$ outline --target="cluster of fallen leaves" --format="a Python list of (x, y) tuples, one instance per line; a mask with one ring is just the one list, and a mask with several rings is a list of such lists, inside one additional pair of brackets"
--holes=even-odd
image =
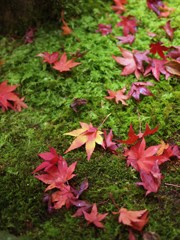
[[(61, 56), (59, 56), (59, 52), (47, 53), (49, 52), (44, 52), (37, 55), (38, 56), (43, 58), (43, 62), (52, 65), (52, 68), (60, 72), (65, 72), (69, 71), (76, 66), (82, 63), (79, 62), (75, 62), (75, 57), (69, 60), (67, 60), (67, 55), (65, 51)], [(60, 59), (58, 58), (60, 57)]]
[[(127, 161), (127, 165), (133, 167), (140, 175), (141, 182), (135, 184), (139, 186), (143, 186), (146, 191), (146, 195), (157, 192), (160, 186), (162, 177), (159, 166), (175, 157), (180, 159), (180, 152), (177, 145), (171, 145), (163, 141), (159, 144), (146, 148), (146, 144), (145, 137), (153, 134), (158, 131), (158, 126), (151, 130), (148, 124), (146, 124), (145, 131), (136, 134), (131, 123), (127, 140), (113, 140), (112, 128), (108, 134), (107, 134), (106, 130), (102, 131), (90, 124), (80, 122), (81, 128), (64, 134), (75, 137), (75, 139), (70, 146), (65, 152), (65, 154), (80, 147), (85, 144), (86, 152), (89, 161), (95, 148), (96, 143), (113, 154), (118, 154), (118, 149), (121, 143), (129, 146), (124, 148), (124, 155)], [(91, 204), (87, 201), (80, 199), (80, 195), (87, 189), (89, 185), (87, 180), (81, 183), (80, 187), (77, 189), (72, 185), (70, 180), (76, 176), (74, 173), (77, 163), (77, 162), (72, 163), (69, 167), (65, 159), (61, 156), (59, 156), (54, 148), (50, 148), (49, 152), (40, 153), (38, 156), (44, 160), (33, 172), (36, 178), (48, 185), (44, 192), (51, 191), (50, 193), (46, 195), (44, 200), (48, 203), (48, 211), (51, 212), (55, 209), (59, 209), (65, 206), (68, 210), (72, 205), (78, 208), (73, 216), (74, 217), (79, 217), (83, 216), (88, 223), (89, 224), (93, 224), (99, 228), (105, 228), (101, 221), (105, 219), (108, 213), (99, 214), (96, 203)], [(148, 210), (146, 209), (138, 211), (133, 211), (123, 207), (118, 208), (118, 212), (111, 212), (114, 214), (119, 214), (118, 222), (129, 226), (129, 239), (132, 240), (136, 238), (132, 230), (141, 231), (148, 221)]]
[[(71, 181), (76, 175), (74, 173), (77, 163), (75, 162), (68, 166), (67, 162), (62, 156), (58, 155), (54, 148), (50, 148), (48, 152), (39, 153), (39, 157), (44, 160), (33, 172), (35, 175), (35, 177), (47, 185), (45, 192), (50, 191), (44, 198), (44, 202), (47, 202), (48, 208), (48, 212), (51, 213), (55, 210), (60, 209), (64, 206), (68, 209), (72, 206), (76, 207), (77, 209), (73, 216), (74, 217), (79, 217), (83, 216), (86, 221), (90, 224), (94, 224), (97, 228), (104, 228), (104, 224), (102, 222), (106, 217), (109, 213), (104, 213), (102, 214), (98, 212), (97, 204), (95, 203), (92, 204), (84, 200), (80, 199), (80, 197), (84, 191), (88, 188), (89, 184), (87, 179), (81, 183), (78, 189), (71, 185)], [(132, 230), (142, 231), (143, 228), (148, 221), (148, 211), (146, 210), (134, 211), (128, 210), (125, 208), (119, 208), (117, 212), (111, 212), (114, 214), (119, 214), (118, 222), (126, 225), (130, 227), (129, 234), (134, 237)]]
[[(157, 145), (150, 146), (146, 149), (146, 142), (145, 137), (153, 134), (158, 131), (158, 127), (151, 129), (147, 123), (144, 131), (136, 134), (131, 123), (129, 130), (127, 140), (113, 140), (113, 133), (111, 128), (109, 133), (105, 130), (101, 131), (102, 123), (99, 127), (95, 127), (91, 124), (80, 122), (81, 128), (72, 131), (64, 134), (75, 137), (71, 145), (65, 152), (65, 154), (84, 145), (89, 162), (97, 144), (105, 150), (117, 155), (120, 146), (125, 145), (124, 152), (124, 156), (127, 162), (127, 166), (134, 168), (139, 174), (141, 181), (135, 184), (142, 187), (146, 190), (146, 195), (157, 192), (160, 186), (163, 177), (160, 171), (160, 166), (174, 157), (180, 159), (180, 152), (177, 145), (171, 145), (162, 141)], [(44, 200), (48, 206), (48, 211), (52, 212), (56, 209), (60, 209), (64, 206), (68, 209), (72, 206), (78, 208), (72, 217), (83, 217), (89, 224), (93, 224), (99, 228), (105, 228), (102, 222), (109, 213), (98, 213), (97, 203), (90, 203), (80, 198), (83, 193), (89, 186), (87, 179), (82, 182), (78, 188), (74, 187), (71, 180), (75, 178), (76, 174), (74, 174), (77, 162), (73, 162), (69, 167), (67, 162), (62, 156), (58, 155), (54, 148), (50, 148), (48, 152), (39, 153), (39, 157), (44, 161), (33, 171), (35, 177), (47, 185), (45, 190), (46, 194)], [(119, 65), (124, 67), (121, 73), (124, 76), (134, 73), (138, 81), (141, 76), (146, 76), (151, 73), (158, 82), (162, 73), (167, 80), (170, 75), (180, 75), (180, 47), (177, 46), (167, 47), (160, 41), (154, 41), (150, 43), (149, 50), (142, 51), (134, 50), (130, 51), (120, 47), (121, 56), (111, 56)], [(116, 36), (120, 44), (132, 44), (135, 40), (135, 35), (138, 30), (138, 20), (133, 16), (124, 16), (126, 0), (114, 0), (114, 4), (111, 9), (119, 15), (120, 20), (116, 26), (122, 28), (123, 36)], [(143, 228), (147, 223), (149, 213), (147, 209), (135, 211), (120, 207), (117, 212), (111, 212), (119, 215), (118, 222), (128, 226), (129, 232), (129, 240), (135, 240), (134, 230), (141, 232)], [(131, 97), (140, 102), (140, 95), (153, 96), (152, 92), (146, 87), (155, 85), (150, 82), (143, 82), (137, 81), (132, 84), (128, 93), (126, 95), (126, 86), (117, 91), (109, 90), (106, 99), (113, 100), (118, 104), (120, 102), (124, 105), (129, 105), (125, 102)], [(37, 55), (43, 59), (43, 63), (47, 63), (60, 73), (69, 71), (73, 68), (82, 63), (74, 61), (83, 55), (78, 52), (68, 60), (66, 52), (59, 54), (59, 52), (44, 52)], [(18, 94), (14, 92), (19, 85), (9, 85), (6, 80), (0, 84), (0, 106), (4, 112), (9, 109), (20, 112), (22, 108), (27, 108), (23, 98), (19, 98)], [(147, 6), (160, 17), (168, 17), (173, 10), (160, 0), (147, 0)], [(176, 29), (171, 26), (171, 22), (169, 19), (164, 26), (160, 26), (164, 29), (168, 38), (172, 40)], [(112, 33), (112, 24), (99, 24), (97, 32), (106, 35)], [(73, 32), (64, 19), (64, 12), (61, 12), (61, 18), (63, 35), (69, 35)], [(29, 28), (24, 37), (25, 43), (33, 43), (35, 32), (35, 28)], [(87, 103), (86, 99), (75, 99), (71, 106), (74, 111), (77, 112), (77, 106), (83, 105)], [(148, 32), (152, 39), (157, 34)]]
[[(146, 147), (146, 137), (155, 133), (158, 131), (158, 126), (151, 130), (147, 123), (144, 131), (136, 134), (131, 123), (129, 130), (127, 140), (114, 140), (112, 128), (108, 133), (106, 130), (101, 130), (102, 124), (98, 127), (95, 127), (91, 124), (80, 122), (80, 128), (64, 134), (75, 138), (64, 154), (81, 147), (85, 145), (88, 162), (95, 150), (96, 144), (113, 154), (119, 155), (119, 147), (125, 146), (123, 153), (128, 166), (134, 168), (139, 174), (141, 181), (135, 184), (143, 187), (146, 191), (146, 196), (151, 193), (156, 193), (161, 185), (161, 181), (163, 177), (160, 171), (160, 166), (175, 157), (180, 159), (180, 152), (177, 145), (171, 145), (162, 141), (157, 145)], [(59, 156), (54, 148), (50, 148), (50, 152), (42, 153), (38, 155), (44, 160), (33, 172), (36, 178), (48, 185), (45, 190), (50, 192), (45, 196), (44, 201), (48, 202), (48, 209), (50, 213), (55, 209), (61, 209), (64, 205), (67, 209), (74, 205), (77, 209), (73, 217), (78, 217), (83, 216), (86, 221), (90, 224), (94, 224), (97, 228), (105, 228), (101, 221), (105, 219), (108, 213), (98, 213), (97, 203), (92, 204), (84, 200), (80, 199), (81, 195), (89, 186), (87, 179), (77, 189), (71, 184), (71, 180), (75, 177), (74, 173), (77, 161), (68, 166), (67, 161), (61, 156)], [(139, 80), (141, 76), (146, 76), (152, 73), (156, 80), (160, 81), (160, 74), (164, 74), (166, 79), (172, 75), (179, 75), (180, 55), (180, 48), (175, 46), (169, 47), (164, 46), (162, 42), (154, 41), (149, 45), (149, 50), (141, 51), (136, 50), (130, 51), (120, 47), (121, 56), (112, 56), (115, 61), (120, 65), (124, 67), (121, 74), (125, 76), (134, 73), (137, 79)], [(114, 4), (112, 8), (120, 18), (120, 22), (117, 23), (117, 27), (121, 27), (123, 35), (116, 37), (120, 44), (132, 44), (135, 40), (135, 35), (138, 30), (138, 20), (133, 16), (124, 16), (126, 0), (114, 0)], [(136, 240), (133, 230), (141, 232), (148, 221), (148, 209), (137, 211), (129, 210), (123, 207), (118, 208), (118, 212), (111, 212), (119, 215), (118, 222), (128, 226), (130, 240)], [(141, 95), (150, 96), (154, 96), (147, 87), (155, 85), (150, 82), (143, 82), (137, 81), (133, 83), (126, 95), (126, 86), (117, 91), (109, 90), (106, 99), (113, 100), (118, 104), (120, 102), (124, 105), (129, 105), (125, 102), (130, 98), (140, 101)], [(58, 52), (49, 53), (44, 52), (37, 55), (43, 58), (43, 62), (52, 65), (52, 67), (60, 72), (70, 71), (74, 67), (80, 64), (74, 60), (79, 56), (78, 52), (71, 60), (67, 60), (66, 51), (60, 56)], [(147, 0), (147, 7), (152, 10), (160, 17), (167, 17), (173, 10), (160, 0)], [(106, 35), (112, 33), (112, 24), (99, 24), (97, 32)], [(171, 28), (171, 22), (170, 20), (162, 27), (171, 41), (173, 39), (175, 28)], [(62, 29), (64, 35), (72, 34), (72, 30), (64, 20), (64, 12), (61, 13)], [(71, 105), (72, 109), (77, 112), (77, 107), (87, 103), (86, 99), (75, 99)], [(153, 39), (157, 34), (148, 32)]]
[(23, 102), (24, 100), (24, 96), (23, 98), (19, 98), (18, 94), (14, 92), (18, 86), (19, 85), (8, 85), (8, 81), (2, 81), (4, 82), (0, 83), (0, 107), (1, 107), (3, 112), (9, 109), (11, 109), (15, 111), (21, 111), (22, 108), (27, 108), (27, 105)]

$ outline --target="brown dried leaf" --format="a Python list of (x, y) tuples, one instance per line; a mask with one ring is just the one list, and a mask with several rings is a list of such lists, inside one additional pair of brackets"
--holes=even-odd
[(171, 74), (175, 75), (180, 76), (180, 61), (172, 60), (170, 61), (169, 61), (164, 65), (166, 69), (166, 71), (167, 71)]

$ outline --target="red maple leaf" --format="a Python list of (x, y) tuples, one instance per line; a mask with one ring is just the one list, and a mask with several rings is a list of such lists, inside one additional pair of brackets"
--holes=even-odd
[(65, 135), (68, 135), (76, 137), (76, 138), (72, 143), (70, 147), (66, 150), (65, 154), (68, 153), (68, 152), (80, 147), (85, 144), (86, 151), (87, 155), (87, 159), (90, 160), (92, 154), (95, 148), (96, 143), (103, 146), (103, 139), (101, 135), (104, 133), (100, 131), (99, 132), (98, 128), (92, 127), (94, 126), (90, 123), (91, 124), (85, 124), (87, 123), (80, 122), (80, 124), (82, 128), (80, 129), (78, 129), (68, 133), (65, 133)]
[(151, 170), (147, 173), (146, 171), (142, 170), (140, 171), (140, 175), (142, 182), (135, 183), (138, 184), (136, 185), (142, 186), (147, 190), (146, 195), (147, 195), (152, 192), (157, 192), (160, 186), (161, 182), (162, 176), (160, 172), (158, 164), (158, 159), (154, 164)]
[(107, 133), (104, 129), (104, 141), (103, 145), (104, 143), (104, 148), (107, 149), (114, 154), (118, 154), (117, 153), (116, 151), (118, 147), (116, 143), (112, 141), (113, 137), (112, 128), (108, 134)]
[(122, 103), (122, 104), (127, 106), (128, 105), (125, 101), (129, 99), (129, 96), (124, 94), (126, 90), (125, 86), (123, 89), (116, 91), (108, 90), (107, 89), (109, 96), (104, 97), (107, 99), (111, 99), (109, 100), (115, 99), (115, 101), (118, 105), (119, 101)]
[(72, 59), (67, 61), (67, 57), (66, 53), (63, 53), (59, 61), (55, 62), (54, 66), (52, 67), (55, 69), (59, 71), (60, 72), (64, 72), (72, 70), (70, 69), (82, 63), (78, 62), (73, 61), (76, 59)]
[(120, 223), (124, 223), (122, 224), (127, 225), (138, 231), (142, 231), (143, 227), (147, 224), (148, 220), (148, 211), (147, 209), (138, 211), (132, 211), (128, 210), (125, 208), (120, 208), (118, 212), (113, 212), (113, 214), (119, 214), (119, 218), (118, 221)]
[(155, 161), (158, 160), (158, 156), (156, 156), (156, 154), (159, 148), (159, 145), (148, 147), (150, 148), (145, 149), (146, 147), (146, 143), (144, 137), (142, 140), (138, 142), (133, 146), (129, 149), (126, 149), (123, 155), (127, 157), (127, 162), (128, 166), (130, 165), (138, 171), (140, 171), (139, 172), (143, 170), (149, 173), (154, 165)]
[(45, 161), (39, 165), (33, 172), (34, 173), (35, 173), (41, 170), (47, 171), (50, 168), (56, 165), (57, 162), (58, 164), (58, 161), (62, 161), (63, 159), (65, 161), (62, 156), (58, 156), (58, 155), (55, 149), (51, 147), (49, 152), (44, 152), (37, 155)]
[(67, 209), (72, 205), (72, 202), (75, 198), (72, 192), (71, 191), (71, 187), (69, 185), (61, 184), (59, 187), (60, 190), (57, 191), (52, 194), (51, 199), (52, 203), (54, 203), (54, 209), (59, 209), (63, 207), (65, 205)]
[(94, 203), (92, 207), (91, 213), (87, 213), (86, 211), (83, 211), (85, 219), (88, 221), (88, 224), (92, 223), (99, 228), (104, 228), (104, 226), (101, 222), (108, 214), (109, 213), (101, 214), (98, 213), (96, 204)]
[(87, 202), (82, 200), (77, 200), (79, 201), (73, 202), (73, 206), (74, 205), (79, 208), (78, 209), (75, 213), (74, 215), (73, 213), (73, 217), (79, 217), (83, 215), (84, 213), (82, 212), (87, 212), (91, 209), (89, 208), (92, 208), (92, 204), (91, 204)]
[(120, 14), (125, 11), (125, 7), (124, 6), (127, 2), (127, 0), (114, 0), (115, 5), (111, 7), (113, 8), (112, 9), (117, 13), (115, 14)]
[(134, 98), (138, 101), (140, 101), (140, 94), (147, 96), (153, 96), (153, 95), (150, 90), (145, 87), (148, 86), (153, 86), (155, 85), (150, 82), (135, 82), (133, 83), (132, 83), (130, 91), (129, 90), (128, 95), (133, 97)]
[(173, 8), (169, 8), (166, 4), (161, 1), (163, 0), (147, 0), (147, 4), (148, 8), (155, 12), (159, 17), (168, 17), (171, 12), (175, 10)]
[(152, 54), (156, 54), (157, 53), (161, 58), (165, 59), (165, 56), (163, 52), (169, 50), (169, 48), (164, 46), (163, 47), (163, 43), (159, 42), (155, 43), (151, 43), (150, 46), (150, 51)]
[(43, 62), (46, 62), (50, 64), (53, 64), (58, 61), (59, 55), (59, 53), (58, 52), (54, 52), (50, 54), (51, 53), (45, 52), (39, 54), (36, 56), (42, 57), (43, 58)]
[(167, 35), (170, 39), (171, 40), (172, 40), (174, 36), (174, 32), (176, 29), (177, 28), (172, 28), (171, 25), (171, 21), (169, 21), (171, 20), (167, 21), (165, 25), (161, 27), (165, 30), (165, 31)]
[(2, 109), (2, 111), (6, 111), (9, 108), (13, 109), (15, 111), (21, 111), (21, 108), (27, 108), (27, 105), (23, 102), (24, 98), (19, 98), (17, 94), (13, 92), (19, 86), (17, 85), (7, 85), (7, 83), (9, 82), (5, 81), (1, 83), (0, 84), (0, 106)]
[(147, 76), (151, 71), (153, 75), (158, 82), (159, 80), (160, 74), (161, 72), (164, 76), (165, 74), (165, 78), (168, 79), (170, 75), (170, 73), (166, 70), (165, 65), (167, 62), (166, 60), (156, 59), (151, 59), (151, 63), (146, 69), (144, 73), (144, 76)]
[(35, 33), (36, 29), (34, 28), (29, 28), (26, 32), (24, 38), (24, 43), (28, 44), (33, 42), (34, 41)]
[(125, 66), (122, 72), (121, 71), (121, 75), (128, 75), (132, 73), (135, 73), (136, 78), (139, 79), (140, 76), (144, 71), (143, 63), (146, 62), (146, 63), (150, 63), (150, 60), (148, 56), (147, 58), (147, 53), (148, 55), (149, 51), (147, 51), (142, 52), (135, 50), (132, 52), (129, 51), (125, 49), (121, 48), (120, 47), (121, 54), (122, 52), (123, 57), (118, 57), (112, 56), (115, 61), (119, 64)]
[(73, 174), (73, 173), (75, 169), (77, 162), (72, 163), (68, 168), (68, 166), (66, 161), (64, 160), (59, 160), (58, 162), (58, 166), (54, 166), (46, 170), (46, 174), (43, 174), (35, 176), (38, 179), (46, 184), (49, 184), (45, 191), (52, 190), (50, 189), (56, 188), (60, 188), (62, 184), (67, 182), (68, 180), (72, 179), (72, 178), (77, 175)]
[(144, 133), (140, 132), (140, 133), (136, 135), (133, 128), (132, 124), (130, 124), (130, 126), (128, 134), (128, 139), (126, 140), (117, 140), (118, 142), (126, 144), (134, 144), (137, 140), (146, 136), (149, 135), (153, 134), (158, 131), (158, 126), (153, 129), (150, 129), (149, 125), (146, 123), (145, 131)]
[(112, 26), (109, 24), (110, 25), (106, 24), (98, 24), (98, 28), (97, 32), (99, 32), (103, 35), (107, 35), (111, 33), (112, 31)]
[(123, 35), (126, 36), (131, 33), (132, 34), (134, 34), (137, 30), (137, 21), (135, 17), (133, 16), (122, 16), (119, 18), (123, 19), (121, 21), (117, 23), (117, 26), (122, 26), (123, 28)]
[(72, 32), (72, 30), (65, 21), (64, 18), (64, 11), (62, 11), (61, 14), (61, 20), (63, 24), (61, 27), (61, 28), (63, 31), (63, 35), (70, 35)]
[(128, 44), (126, 43), (132, 44), (134, 42), (135, 38), (135, 36), (130, 34), (126, 35), (128, 36), (120, 36), (116, 37), (119, 41), (119, 43), (124, 44)]

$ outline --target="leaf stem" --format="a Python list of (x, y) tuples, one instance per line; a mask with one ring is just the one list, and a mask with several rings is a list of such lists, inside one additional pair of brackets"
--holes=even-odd
[(111, 113), (107, 115), (99, 126), (98, 129), (100, 129), (104, 123), (111, 114)]
[(168, 183), (165, 183), (166, 186), (171, 186), (180, 188), (180, 185)]

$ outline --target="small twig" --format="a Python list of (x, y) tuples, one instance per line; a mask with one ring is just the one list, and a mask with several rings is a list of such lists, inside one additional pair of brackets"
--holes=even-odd
[(142, 133), (142, 122), (140, 118), (140, 114), (138, 108), (137, 110), (139, 123), (139, 133)]
[(176, 187), (180, 188), (180, 185), (168, 183), (165, 183), (165, 185), (170, 186)]
[(98, 129), (100, 129), (104, 123), (111, 114), (111, 113), (107, 115), (99, 126)]
[(116, 203), (114, 199), (112, 194), (110, 192), (109, 197), (116, 208), (119, 209), (120, 208)]

